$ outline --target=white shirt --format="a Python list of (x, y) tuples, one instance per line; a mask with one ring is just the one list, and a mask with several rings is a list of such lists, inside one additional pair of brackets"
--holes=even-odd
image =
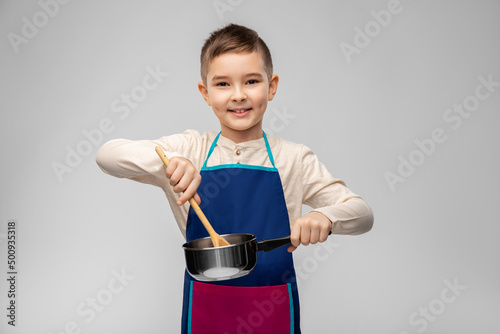
[[(332, 234), (361, 234), (370, 230), (373, 223), (373, 214), (371, 209), (360, 197), (349, 190), (342, 180), (334, 179), (312, 151), (306, 146), (286, 141), (278, 137), (269, 136), (268, 140), (282, 184), (291, 227), (295, 220), (302, 216), (302, 204), (308, 205), (329, 218), (332, 222)], [(156, 140), (144, 140), (134, 141), (123, 139), (110, 140), (98, 150), (96, 160), (101, 169), (106, 173), (121, 178), (126, 178), (160, 187), (165, 192), (177, 223), (184, 237), (186, 236), (186, 224), (189, 207), (188, 201), (181, 208), (175, 204), (180, 195), (174, 192), (165, 174), (165, 166), (155, 151), (156, 146), (161, 146), (169, 159), (175, 156), (181, 156), (190, 160), (198, 171), (200, 170), (207, 156), (209, 149), (217, 134), (216, 132), (207, 132), (201, 135), (196, 130), (188, 130), (183, 133), (164, 137)], [(207, 166), (226, 164), (243, 164), (272, 167), (263, 138), (240, 143), (235, 143), (221, 135), (208, 161)]]

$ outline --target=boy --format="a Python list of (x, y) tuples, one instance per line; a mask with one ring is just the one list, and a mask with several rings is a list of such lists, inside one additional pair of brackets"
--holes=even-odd
[[(201, 78), (198, 89), (219, 120), (221, 127), (220, 133), (208, 132), (201, 135), (192, 130), (154, 140), (130, 141), (121, 139), (108, 142), (97, 153), (97, 162), (103, 171), (117, 177), (123, 177), (161, 187), (166, 194), (180, 230), (188, 241), (209, 235), (186, 201), (192, 197), (199, 203), (218, 234), (237, 233), (252, 233), (259, 240), (291, 235), (291, 244), (288, 249), (280, 248), (266, 253), (258, 252), (257, 266), (249, 275), (235, 279), (211, 283), (202, 283), (185, 274), (182, 333), (300, 333), (298, 292), (291, 253), (299, 246), (324, 242), (330, 232), (340, 234), (360, 234), (370, 230), (373, 222), (372, 210), (361, 198), (350, 191), (341, 180), (335, 180), (308, 147), (285, 141), (277, 137), (267, 137), (262, 131), (262, 120), (268, 103), (276, 94), (279, 78), (274, 74), (270, 52), (263, 40), (252, 30), (242, 26), (231, 24), (212, 33), (203, 46), (201, 56)], [(157, 145), (162, 147), (171, 162), (166, 169), (154, 150)], [(315, 209), (301, 217), (302, 203)]]

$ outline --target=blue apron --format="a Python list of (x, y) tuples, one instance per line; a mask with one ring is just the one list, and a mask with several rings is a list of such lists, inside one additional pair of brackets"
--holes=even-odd
[[(267, 252), (257, 251), (257, 263), (253, 271), (246, 276), (234, 279), (207, 283), (198, 281), (185, 272), (182, 320), (182, 334), (266, 333), (279, 334), (300, 334), (299, 306), (298, 293), (292, 255), (287, 252), (287, 246)], [(286, 236), (290, 234), (289, 218), (280, 176), (276, 168), (266, 135), (264, 139), (269, 158), (273, 167), (267, 167), (239, 164), (230, 164), (207, 167), (207, 162), (215, 147), (220, 135), (220, 132), (212, 144), (201, 170), (202, 181), (197, 191), (201, 199), (201, 207), (214, 228), (219, 234), (248, 233), (255, 235), (258, 241)], [(192, 208), (190, 208), (187, 221), (186, 234), (187, 241), (207, 237), (208, 233)]]

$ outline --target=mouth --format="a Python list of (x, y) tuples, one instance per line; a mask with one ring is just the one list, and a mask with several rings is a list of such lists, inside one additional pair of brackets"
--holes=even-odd
[(232, 109), (228, 109), (228, 113), (229, 112), (235, 116), (238, 117), (242, 117), (247, 115), (252, 109), (253, 108), (236, 108)]

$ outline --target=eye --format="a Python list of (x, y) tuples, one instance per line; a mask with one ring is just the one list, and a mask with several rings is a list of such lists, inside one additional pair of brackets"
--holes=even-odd
[(250, 80), (249, 81), (248, 79), (247, 84), (254, 85), (252, 84), (257, 84), (258, 82), (258, 80), (252, 79)]
[(228, 83), (224, 82), (220, 82), (215, 85), (218, 86), (223, 87), (228, 86)]

